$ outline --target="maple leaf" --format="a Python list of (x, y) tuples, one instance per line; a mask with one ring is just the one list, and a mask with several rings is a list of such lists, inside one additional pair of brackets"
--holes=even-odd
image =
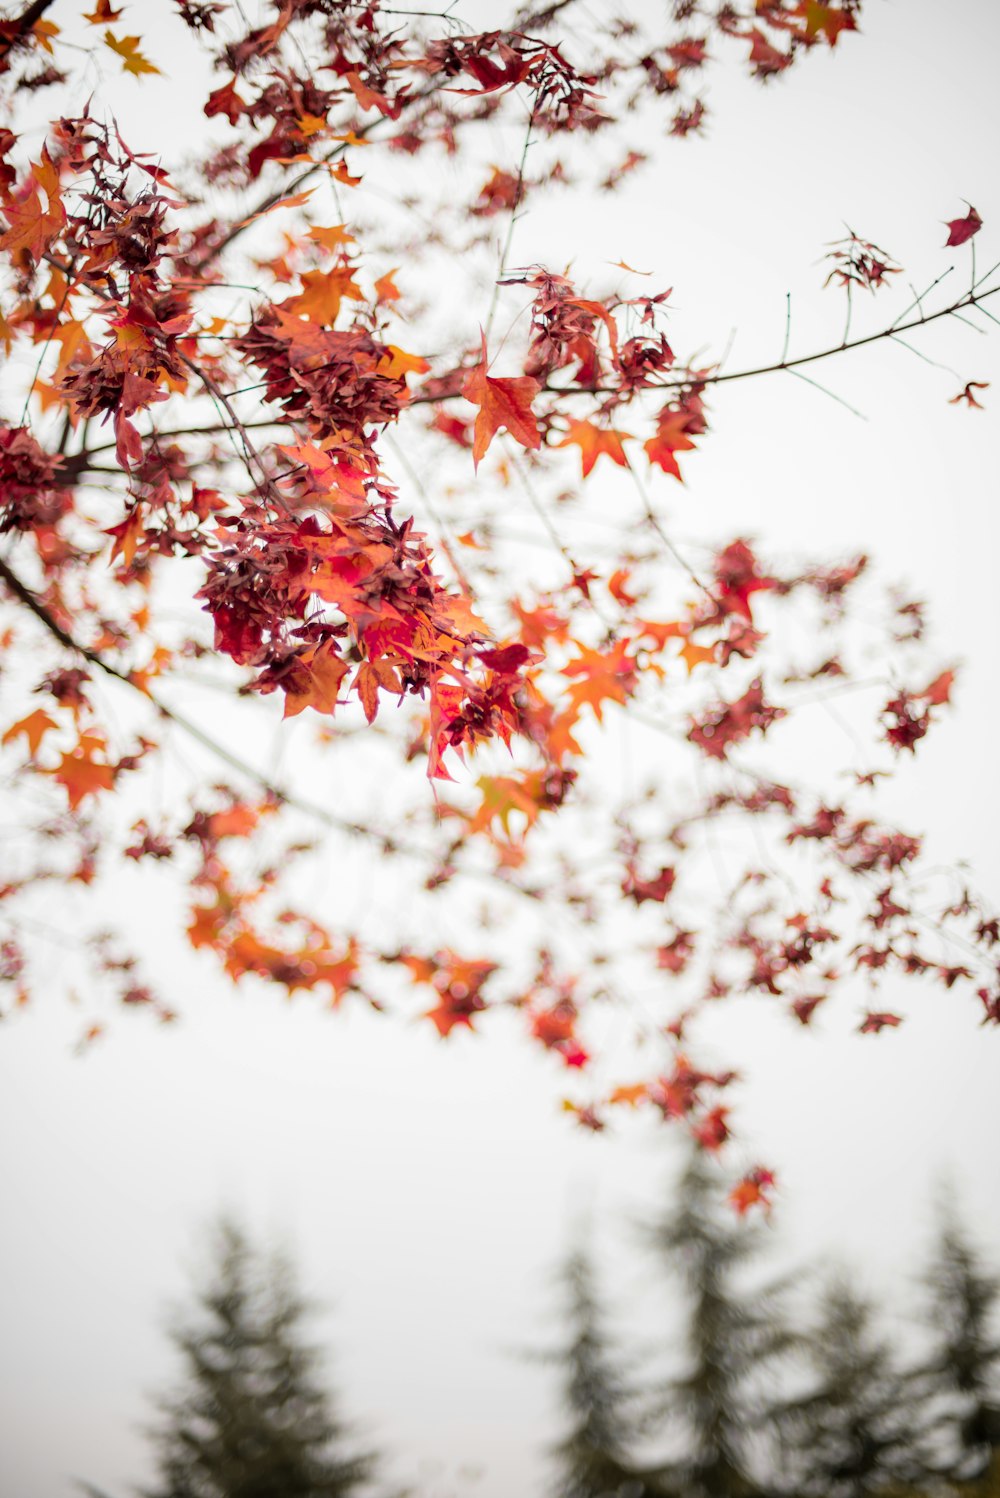
[(310, 706), (318, 712), (332, 714), (337, 706), (340, 684), (350, 668), (338, 653), (332, 641), (307, 650), (297, 657), (286, 677), (280, 683), (285, 694), (284, 718), (295, 716)]
[(210, 94), (204, 106), (203, 113), (209, 118), (224, 113), (231, 126), (235, 125), (247, 109), (246, 103), (236, 91), (236, 79), (234, 78), (227, 83), (221, 86)]
[(767, 1210), (771, 1205), (770, 1194), (776, 1183), (776, 1178), (772, 1172), (761, 1167), (754, 1167), (733, 1187), (728, 1196), (729, 1203), (740, 1216), (744, 1216), (753, 1206), (760, 1205)]
[(114, 9), (111, 0), (96, 0), (94, 11), (83, 13), (83, 18), (92, 25), (112, 23), (118, 20), (122, 13), (121, 9)]
[(631, 437), (631, 433), (599, 427), (588, 421), (571, 420), (569, 424), (569, 429), (563, 440), (554, 445), (560, 448), (575, 444), (580, 449), (582, 472), (584, 479), (590, 474), (600, 456), (606, 455), (618, 466), (627, 467), (628, 460), (622, 446), (622, 441)]
[(945, 247), (956, 247), (962, 245), (973, 237), (982, 226), (983, 221), (977, 211), (972, 205), (968, 203), (969, 213), (963, 218), (945, 222), (949, 232)]
[(790, 1008), (793, 1015), (803, 1026), (810, 1024), (814, 1013), (818, 1006), (824, 1002), (828, 995), (820, 994), (809, 996), (802, 996), (792, 1001)]
[[(36, 261), (41, 261), (52, 241), (66, 224), (66, 214), (60, 196), (59, 172), (45, 149), (38, 163), (32, 165), (30, 178), (17, 193), (4, 202), (3, 211), (10, 227), (0, 236), (0, 248), (9, 251), (26, 249)], [(39, 189), (45, 196), (48, 205), (43, 208)]]
[(661, 414), (655, 435), (644, 443), (644, 449), (651, 463), (683, 482), (682, 476), (674, 454), (694, 449), (695, 445), (687, 431), (690, 418), (686, 411), (668, 411)]
[(990, 382), (980, 382), (972, 381), (966, 383), (963, 390), (949, 400), (949, 404), (956, 404), (965, 401), (969, 407), (973, 407), (977, 409), (985, 409), (975, 395), (973, 391), (989, 389)]
[(116, 526), (107, 528), (103, 533), (114, 538), (110, 559), (112, 563), (120, 554), (126, 567), (131, 567), (140, 541), (144, 535), (145, 531), (141, 509), (138, 507)]
[(956, 673), (953, 668), (940, 674), (918, 695), (926, 700), (930, 706), (939, 706), (949, 703), (951, 699), (951, 692), (955, 681)]
[(536, 450), (541, 446), (541, 437), (536, 418), (531, 409), (531, 402), (541, 388), (539, 382), (532, 377), (496, 378), (489, 376), (485, 334), (482, 339), (482, 361), (468, 375), (463, 386), (463, 397), (481, 408), (475, 422), (473, 450), (474, 464), (477, 468), (498, 430), (503, 427), (525, 448)]
[(352, 686), (358, 692), (368, 723), (374, 721), (378, 711), (378, 697), (379, 687), (399, 695), (403, 693), (403, 688), (396, 670), (387, 660), (364, 661), (359, 667)]
[(330, 227), (313, 226), (308, 231), (308, 237), (328, 251), (335, 251), (347, 243), (354, 241), (355, 236), (348, 231), (344, 225), (335, 225)]
[(873, 1033), (877, 1034), (884, 1028), (898, 1027), (902, 1022), (901, 1016), (888, 1012), (872, 1012), (867, 1012), (858, 1028), (858, 1033), (865, 1034)]
[(656, 949), (657, 968), (678, 974), (685, 970), (695, 949), (693, 931), (680, 930), (670, 942)]
[(98, 735), (83, 733), (75, 749), (61, 756), (60, 764), (53, 770), (48, 772), (66, 789), (70, 808), (75, 810), (84, 798), (112, 788), (115, 780), (116, 768), (105, 759), (97, 759), (94, 755), (106, 752), (106, 741)]
[(47, 732), (58, 727), (55, 721), (42, 709), (37, 709), (8, 728), (0, 740), (3, 745), (12, 743), (18, 736), (23, 736), (27, 741), (30, 756), (34, 757), (42, 739)]
[(731, 703), (721, 702), (693, 721), (687, 737), (712, 758), (724, 759), (731, 744), (741, 741), (755, 729), (765, 733), (772, 723), (785, 716), (785, 710), (772, 705), (765, 700), (761, 678), (756, 678), (741, 698)]
[(363, 293), (354, 281), (350, 267), (342, 264), (327, 272), (317, 270), (304, 272), (301, 277), (303, 292), (279, 304), (284, 308), (301, 316), (306, 316), (319, 325), (331, 325), (335, 322), (343, 299), (363, 300)]
[(684, 660), (689, 676), (697, 665), (714, 663), (716, 659), (716, 651), (714, 646), (700, 646), (687, 638), (678, 654), (678, 658)]
[(791, 55), (783, 52), (773, 46), (759, 29), (753, 28), (745, 35), (745, 39), (751, 41), (751, 49), (748, 60), (754, 72), (754, 76), (764, 79), (789, 67), (793, 60)]
[(720, 1106), (711, 1110), (701, 1119), (694, 1124), (691, 1130), (692, 1136), (702, 1148), (712, 1153), (718, 1152), (729, 1137), (731, 1132), (726, 1121), (730, 1111), (727, 1107)]
[(136, 77), (146, 74), (160, 74), (161, 70), (153, 64), (138, 50), (143, 38), (137, 36), (128, 36), (117, 39), (109, 29), (103, 36), (104, 43), (123, 60), (124, 71)]
[(637, 678), (636, 660), (628, 654), (629, 640), (621, 640), (605, 651), (588, 648), (574, 640), (580, 655), (570, 660), (562, 669), (563, 675), (583, 678), (572, 684), (568, 693), (577, 710), (584, 702), (590, 705), (598, 721), (603, 721), (603, 703), (610, 701), (624, 705), (634, 689)]
[(650, 880), (644, 880), (637, 875), (634, 869), (629, 870), (622, 885), (623, 893), (634, 900), (637, 905), (650, 901), (662, 903), (671, 892), (676, 882), (676, 870), (669, 866), (661, 869), (660, 873)]
[(811, 39), (823, 34), (831, 47), (835, 47), (841, 32), (858, 30), (855, 19), (851, 12), (820, 0), (802, 0), (793, 13), (803, 19), (806, 37)]
[(374, 281), (374, 289), (376, 300), (381, 303), (398, 301), (402, 295), (395, 283), (394, 277), (397, 273), (398, 268), (386, 273)]
[(394, 120), (398, 119), (405, 101), (405, 95), (401, 94), (393, 101), (389, 101), (385, 95), (369, 87), (356, 72), (351, 71), (346, 74), (345, 80), (348, 84), (362, 110), (376, 109), (384, 116)]
[(480, 661), (489, 668), (501, 674), (513, 674), (528, 662), (539, 658), (524, 643), (517, 642), (499, 647), (492, 647), (477, 651)]
[(649, 1093), (648, 1083), (623, 1084), (614, 1088), (608, 1098), (609, 1104), (622, 1104), (633, 1107), (648, 1099)]

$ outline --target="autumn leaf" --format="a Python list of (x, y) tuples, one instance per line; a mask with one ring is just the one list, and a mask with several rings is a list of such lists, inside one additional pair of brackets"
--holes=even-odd
[(103, 36), (104, 43), (123, 60), (124, 71), (136, 77), (146, 74), (160, 74), (161, 70), (153, 64), (138, 50), (143, 38), (137, 36), (128, 36), (117, 39), (109, 29)]
[(477, 468), (499, 428), (506, 429), (514, 439), (526, 448), (537, 450), (541, 445), (541, 437), (536, 418), (531, 409), (531, 402), (541, 388), (539, 382), (532, 377), (496, 378), (489, 376), (485, 334), (482, 340), (482, 359), (480, 364), (468, 374), (463, 387), (463, 394), (467, 400), (480, 407), (475, 423), (473, 451), (474, 464)]
[(674, 887), (676, 880), (676, 870), (672, 867), (663, 867), (657, 875), (648, 880), (641, 879), (632, 868), (627, 874), (622, 885), (623, 893), (638, 905), (648, 901), (663, 903)]
[(396, 694), (402, 694), (403, 688), (396, 670), (388, 661), (382, 660), (364, 661), (359, 667), (352, 685), (357, 692), (360, 699), (368, 722), (373, 722), (378, 712), (378, 693), (380, 688)]
[(42, 709), (37, 709), (8, 728), (0, 740), (3, 745), (12, 743), (17, 737), (22, 736), (27, 740), (30, 755), (34, 757), (42, 739), (47, 732), (58, 727), (55, 721)]
[(392, 379), (400, 379), (411, 373), (425, 373), (430, 367), (426, 359), (419, 355), (409, 353), (392, 344), (386, 344), (387, 352), (379, 362), (378, 373)]
[(113, 538), (113, 543), (110, 560), (115, 561), (118, 556), (122, 557), (126, 567), (131, 567), (140, 541), (144, 534), (144, 525), (141, 511), (138, 506), (121, 522), (116, 526), (107, 528), (103, 533)]
[(972, 238), (982, 226), (983, 221), (977, 211), (972, 205), (968, 204), (969, 212), (964, 218), (947, 221), (949, 232), (945, 247), (955, 247), (960, 246)]
[(642, 1102), (647, 1100), (649, 1095), (648, 1083), (640, 1082), (639, 1083), (619, 1085), (613, 1089), (608, 1098), (609, 1104), (618, 1105), (622, 1104), (632, 1107), (636, 1107)]
[(598, 427), (591, 422), (574, 420), (569, 423), (569, 429), (563, 440), (554, 445), (560, 448), (575, 444), (580, 449), (582, 472), (584, 479), (590, 474), (600, 456), (606, 455), (618, 466), (627, 467), (628, 461), (622, 446), (623, 439), (630, 439), (631, 433)]
[(96, 0), (93, 11), (84, 13), (82, 18), (92, 25), (113, 23), (118, 20), (122, 13), (122, 9), (115, 9), (110, 0)]
[(332, 714), (337, 706), (340, 684), (350, 668), (338, 653), (332, 641), (306, 650), (297, 658), (288, 674), (281, 682), (285, 695), (284, 718), (296, 716), (308, 706), (319, 712)]
[(973, 391), (989, 389), (990, 382), (980, 382), (972, 381), (966, 383), (963, 390), (949, 400), (949, 404), (957, 404), (964, 401), (970, 408), (985, 409), (976, 397)]
[(878, 1034), (882, 1029), (898, 1027), (902, 1022), (901, 1016), (888, 1012), (867, 1012), (858, 1028), (858, 1033), (865, 1034)]
[(847, 31), (855, 31), (857, 27), (853, 13), (846, 9), (816, 0), (801, 0), (793, 13), (804, 20), (805, 34), (809, 39), (824, 35), (829, 46), (834, 47), (841, 33)]
[(717, 1153), (729, 1137), (731, 1132), (727, 1122), (728, 1116), (731, 1110), (726, 1107), (720, 1106), (712, 1109), (692, 1126), (691, 1135), (701, 1147), (711, 1153)]
[(308, 238), (319, 244), (323, 248), (331, 252), (336, 251), (346, 244), (354, 241), (354, 235), (349, 232), (344, 225), (335, 225), (330, 227), (313, 226), (308, 229)]
[(628, 640), (621, 640), (605, 651), (586, 647), (575, 641), (581, 655), (570, 660), (562, 669), (564, 675), (576, 678), (570, 688), (569, 697), (577, 709), (585, 703), (591, 707), (598, 720), (602, 720), (604, 702), (609, 701), (624, 705), (635, 688), (637, 677), (636, 659), (628, 654)]
[(701, 646), (688, 639), (686, 639), (677, 657), (684, 660), (689, 676), (698, 664), (713, 664), (716, 659), (716, 651), (714, 646)]
[(240, 227), (245, 227), (271, 214), (283, 209), (303, 206), (311, 197), (316, 190), (315, 188), (307, 188), (298, 193), (279, 199), (248, 218), (240, 221)]
[(951, 699), (951, 692), (955, 681), (956, 673), (954, 669), (949, 669), (937, 676), (921, 693), (917, 694), (925, 699), (930, 706), (939, 706), (949, 703)]
[(386, 273), (374, 281), (374, 289), (376, 300), (380, 303), (393, 302), (400, 299), (401, 294), (395, 283), (394, 277), (397, 273), (397, 268)]
[(327, 272), (316, 270), (303, 273), (301, 277), (303, 292), (281, 303), (282, 307), (301, 316), (305, 316), (320, 325), (331, 325), (335, 322), (343, 299), (363, 300), (363, 293), (354, 281), (350, 267), (342, 264)]
[(97, 734), (83, 733), (75, 749), (61, 756), (60, 764), (49, 773), (66, 789), (70, 808), (75, 810), (84, 798), (113, 788), (117, 769), (105, 758), (99, 759), (95, 755), (106, 753), (106, 741)]
[(345, 80), (348, 84), (362, 110), (376, 109), (384, 116), (395, 120), (400, 116), (403, 100), (402, 95), (390, 102), (385, 95), (369, 87), (356, 72), (352, 71), (346, 74)]
[[(8, 251), (27, 250), (39, 263), (53, 240), (66, 224), (66, 214), (60, 196), (59, 174), (47, 151), (43, 150), (41, 160), (31, 166), (31, 176), (21, 189), (4, 202), (3, 208), (9, 227), (0, 237), (0, 249)], [(42, 206), (41, 192), (46, 197), (46, 207)]]
[(728, 1197), (729, 1203), (740, 1216), (744, 1216), (753, 1207), (759, 1205), (766, 1209), (771, 1206), (771, 1195), (776, 1183), (775, 1177), (772, 1172), (761, 1167), (755, 1167), (744, 1176), (731, 1190)]
[(683, 482), (682, 476), (674, 454), (680, 452), (692, 450), (696, 447), (686, 430), (690, 418), (686, 411), (673, 411), (662, 414), (655, 435), (644, 443), (644, 448), (650, 463)]

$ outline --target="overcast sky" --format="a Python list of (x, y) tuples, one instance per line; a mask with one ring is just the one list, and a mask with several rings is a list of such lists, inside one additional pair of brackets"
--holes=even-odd
[[(486, 1043), (464, 1034), (441, 1046), (428, 1025), (395, 1028), (355, 1009), (333, 1016), (253, 990), (234, 994), (208, 962), (179, 951), (154, 977), (179, 995), (184, 1021), (171, 1029), (125, 1024), (81, 1058), (62, 998), (44, 996), (0, 1032), (4, 1228), (0, 1253), (0, 1391), (5, 1423), (0, 1490), (11, 1498), (66, 1498), (78, 1476), (120, 1493), (149, 1474), (146, 1396), (172, 1374), (163, 1309), (184, 1298), (204, 1224), (225, 1207), (292, 1253), (307, 1291), (334, 1309), (325, 1322), (347, 1406), (429, 1491), (501, 1498), (542, 1492), (542, 1447), (554, 1434), (549, 1374), (511, 1354), (552, 1337), (550, 1273), (582, 1219), (597, 1223), (614, 1291), (627, 1301), (642, 1276), (627, 1248), (629, 1220), (662, 1200), (674, 1155), (654, 1129), (629, 1120), (599, 1139), (575, 1130), (561, 1111), (558, 1066), (497, 1025)], [(706, 140), (640, 142), (656, 159), (606, 210), (541, 204), (518, 224), (514, 262), (575, 263), (582, 277), (621, 257), (676, 288), (678, 346), (697, 336), (721, 349), (735, 328), (734, 366), (780, 353), (786, 292), (793, 287), (798, 351), (827, 342), (834, 317), (820, 290), (819, 254), (847, 223), (896, 254), (926, 283), (942, 268), (943, 220), (979, 209), (981, 266), (1000, 256), (998, 181), (1000, 10), (988, 0), (868, 0), (863, 30), (764, 90), (720, 68), (711, 77), (712, 126)], [(821, 378), (867, 415), (867, 421), (793, 378), (740, 384), (712, 399), (714, 434), (687, 467), (688, 484), (673, 513), (679, 531), (719, 537), (750, 531), (793, 553), (869, 551), (928, 602), (940, 660), (964, 659), (956, 711), (941, 722), (888, 797), (904, 824), (926, 832), (940, 861), (969, 857), (985, 889), (998, 890), (996, 775), (999, 340), (950, 323), (925, 332), (920, 347), (961, 372), (961, 381), (886, 343), (830, 364)], [(925, 1240), (934, 1185), (950, 1172), (978, 1234), (1000, 1254), (998, 1033), (980, 1029), (969, 1001), (933, 988), (908, 999), (908, 1025), (876, 1041), (832, 1024), (794, 1035), (782, 1017), (744, 1006), (726, 1007), (717, 1042), (752, 1076), (739, 1101), (744, 1157), (773, 1162), (783, 1183), (772, 1229), (790, 1258), (850, 1254), (867, 1283), (900, 1294)], [(196, 142), (203, 93), (176, 75), (122, 88), (114, 104), (132, 146), (158, 148), (162, 122)], [(127, 15), (169, 75), (172, 31), (146, 2)], [(946, 403), (966, 379), (993, 380), (982, 414)], [(818, 709), (812, 754), (837, 755), (837, 724)]]

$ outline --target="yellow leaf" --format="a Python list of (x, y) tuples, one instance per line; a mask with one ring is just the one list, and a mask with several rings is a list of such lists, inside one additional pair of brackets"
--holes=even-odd
[(140, 36), (129, 36), (118, 38), (109, 30), (104, 33), (103, 42), (123, 60), (124, 71), (137, 77), (143, 74), (160, 74), (161, 70), (153, 64), (138, 50), (142, 40)]

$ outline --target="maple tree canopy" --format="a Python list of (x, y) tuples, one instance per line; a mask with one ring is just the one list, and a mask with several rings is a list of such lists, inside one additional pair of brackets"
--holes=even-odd
[[(60, 907), (72, 913), (73, 969), (56, 980), (85, 1004), (84, 1044), (102, 1034), (119, 1003), (164, 1023), (176, 1017), (168, 966), (134, 941), (132, 901), (235, 981), (413, 1017), (447, 1038), (509, 1019), (548, 1052), (569, 1112), (593, 1130), (633, 1107), (676, 1121), (710, 1152), (726, 1144), (733, 1072), (702, 1069), (695, 1030), (703, 1006), (731, 995), (765, 995), (804, 1027), (843, 984), (872, 986), (869, 1007), (842, 1020), (868, 1035), (902, 1023), (878, 1001), (884, 974), (963, 989), (988, 1023), (1000, 1022), (996, 913), (945, 878), (929, 897), (919, 837), (879, 816), (878, 785), (947, 712), (955, 671), (927, 650), (921, 606), (882, 590), (865, 557), (779, 565), (745, 535), (696, 551), (677, 541), (668, 518), (690, 455), (706, 441), (716, 385), (794, 367), (980, 305), (1000, 288), (987, 274), (932, 310), (920, 297), (878, 332), (742, 370), (671, 347), (671, 292), (660, 274), (617, 265), (596, 290), (549, 266), (517, 264), (517, 219), (544, 193), (611, 193), (646, 162), (634, 139), (697, 136), (707, 119), (701, 83), (709, 67), (745, 68), (766, 82), (828, 49), (860, 46), (861, 0), (750, 0), (717, 8), (632, 6), (591, 36), (569, 0), (511, 9), (506, 29), (474, 32), (454, 7), (424, 16), (358, 0), (268, 0), (254, 29), (232, 0), (173, 0), (171, 70), (204, 84), (201, 158), (173, 159), (169, 112), (157, 101), (167, 63), (141, 33), (146, 8), (107, 0), (37, 0), (0, 18), (5, 127), (0, 130), (0, 533), (3, 790), (17, 818), (0, 885), (0, 994), (8, 1011), (51, 988)], [(803, 700), (871, 679), (868, 769), (832, 787), (793, 782), (781, 772), (781, 745)], [(608, 725), (631, 717), (695, 770), (680, 804), (663, 774), (627, 795), (609, 771)], [(828, 251), (828, 295), (876, 299), (900, 274), (892, 256), (851, 231)], [(102, 79), (125, 76), (151, 99), (142, 137), (125, 139), (102, 101)], [(603, 1014), (612, 1003), (637, 1042), (615, 1077), (602, 1062)], [(983, 221), (971, 203), (942, 230), (941, 255), (968, 258)], [(747, 829), (743, 855), (722, 888), (710, 854), (715, 826)], [(739, 1212), (767, 1200), (775, 1177), (761, 1165), (733, 1193)], [(525, 514), (538, 523), (539, 556), (517, 542)], [(972, 380), (952, 400), (976, 407), (986, 383)], [(336, 890), (315, 874), (335, 850)], [(607, 521), (610, 484), (630, 505)], [(791, 631), (813, 656), (792, 666)]]

